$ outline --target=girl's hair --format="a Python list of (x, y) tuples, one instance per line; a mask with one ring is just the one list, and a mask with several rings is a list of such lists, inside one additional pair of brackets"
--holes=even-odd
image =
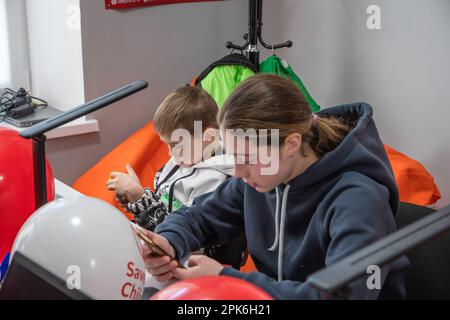
[(194, 134), (194, 121), (201, 121), (203, 130), (209, 127), (218, 128), (216, 120), (218, 109), (217, 105), (213, 98), (205, 91), (197, 87), (185, 86), (177, 89), (167, 96), (158, 108), (153, 119), (155, 130), (160, 134), (170, 134), (177, 129), (186, 129), (192, 134)]
[[(274, 75), (260, 74), (245, 80), (228, 98), (221, 109), (218, 116), (218, 124), (225, 129), (240, 129), (244, 130), (253, 129), (257, 131), (261, 129), (279, 129), (279, 139), (280, 146), (289, 134), (298, 133), (302, 134), (302, 141), (307, 143), (319, 158), (325, 154), (335, 149), (351, 129), (342, 119), (326, 117), (314, 117), (311, 109), (306, 99), (292, 81)], [(303, 147), (301, 152), (305, 154)]]

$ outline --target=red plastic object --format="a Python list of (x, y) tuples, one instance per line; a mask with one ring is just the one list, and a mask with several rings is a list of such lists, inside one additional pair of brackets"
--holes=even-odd
[[(11, 249), (15, 238), (18, 232), (24, 223), (35, 210), (33, 157), (32, 152), (32, 141), (23, 138), (19, 136), (17, 131), (0, 128), (0, 259), (4, 257)], [(52, 201), (55, 197), (55, 191), (53, 171), (48, 161), (46, 161), (46, 174), (48, 201)]]
[(163, 5), (181, 3), (197, 2), (216, 1), (220, 0), (150, 0), (141, 0), (125, 1), (109, 0), (105, 0), (105, 9), (124, 9), (144, 7), (151, 6)]
[(246, 281), (232, 277), (224, 276), (210, 276), (206, 277), (184, 280), (182, 280), (164, 289), (152, 296), (150, 300), (273, 300), (273, 298), (261, 289)]

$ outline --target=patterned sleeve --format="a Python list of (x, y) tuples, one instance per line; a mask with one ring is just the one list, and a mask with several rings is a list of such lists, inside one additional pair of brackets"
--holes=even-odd
[(168, 211), (166, 207), (158, 195), (154, 193), (148, 188), (146, 188), (144, 194), (140, 199), (135, 202), (128, 203), (128, 208), (133, 214), (137, 223), (142, 227), (148, 230), (153, 231), (155, 227), (163, 221), (167, 215)]

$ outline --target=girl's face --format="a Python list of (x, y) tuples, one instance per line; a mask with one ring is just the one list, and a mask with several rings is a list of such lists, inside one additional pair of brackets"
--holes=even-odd
[[(222, 130), (221, 132), (227, 153), (234, 156), (234, 167), (233, 176), (244, 179), (243, 181), (260, 192), (268, 192), (276, 188), (279, 184), (288, 182), (295, 170), (297, 161), (301, 161), (300, 156), (299, 145), (295, 148), (297, 152), (293, 151), (291, 147), (286, 143), (279, 147), (267, 146), (269, 147), (259, 147), (249, 139), (242, 138), (238, 138)], [(233, 144), (229, 143), (234, 140)], [(242, 143), (239, 148), (239, 143)]]

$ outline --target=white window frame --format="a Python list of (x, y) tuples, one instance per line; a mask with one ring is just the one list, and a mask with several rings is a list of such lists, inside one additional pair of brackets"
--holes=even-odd
[(5, 0), (0, 0), (0, 87), (6, 87), (11, 85), (10, 57), (9, 50), (9, 44), (8, 27), (6, 19), (7, 16)]
[[(30, 47), (33, 48), (29, 41), (30, 34), (28, 32), (28, 17), (29, 1), (40, 1), (38, 0), (0, 0), (5, 3), (6, 15), (6, 28), (8, 31), (8, 38), (10, 69), (9, 73), (11, 82), (6, 85), (0, 83), (0, 88), (3, 86), (18, 90), (21, 86), (28, 91), (32, 91), (31, 84), (31, 70)], [(55, 129), (46, 134), (48, 139), (58, 138), (96, 132), (100, 130), (98, 121), (94, 119), (87, 120), (85, 116), (65, 125)], [(12, 129), (20, 130), (20, 129), (9, 125), (3, 122), (0, 126), (8, 126)], [(0, 20), (0, 28), (2, 28), (2, 24)]]
[(30, 81), (28, 38), (25, 2), (24, 0), (0, 0), (4, 3), (6, 12), (6, 18), (5, 20), (8, 39), (9, 59), (9, 82), (1, 85), (15, 89), (23, 87), (29, 91), (31, 86)]

